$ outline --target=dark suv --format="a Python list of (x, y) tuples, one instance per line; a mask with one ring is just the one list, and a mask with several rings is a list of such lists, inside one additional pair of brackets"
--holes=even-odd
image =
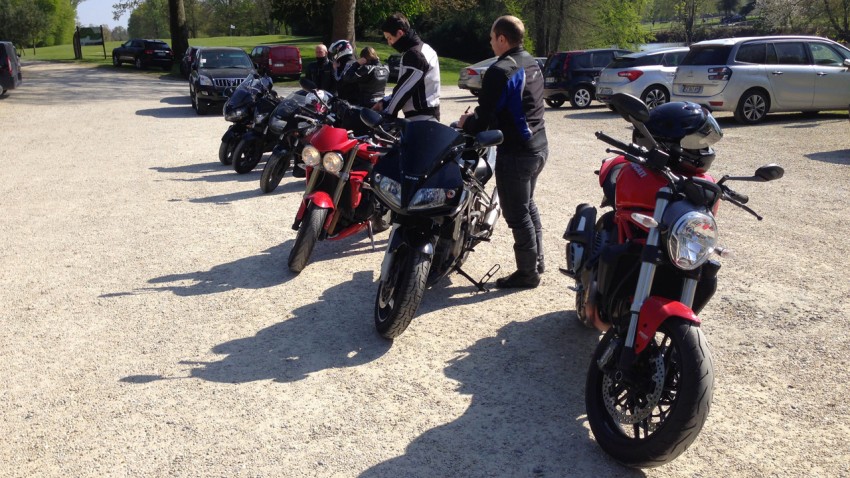
[(544, 99), (549, 106), (557, 108), (561, 106), (568, 100), (573, 108), (586, 108), (595, 98), (595, 79), (600, 73), (603, 68), (616, 58), (631, 53), (627, 50), (615, 49), (594, 49), (590, 50), (558, 52), (549, 56), (543, 70), (545, 84), (544, 93)]
[(217, 107), (217, 111), (221, 112), (221, 107), (227, 98), (226, 91), (229, 87), (236, 87), (250, 74), (256, 74), (253, 63), (247, 53), (243, 49), (232, 47), (205, 47), (199, 49), (192, 64), (189, 82), (192, 105), (198, 114), (202, 115), (212, 108)]
[(113, 49), (112, 56), (113, 65), (117, 67), (124, 63), (132, 63), (138, 69), (153, 66), (158, 66), (167, 71), (171, 70), (174, 60), (174, 54), (171, 48), (165, 42), (157, 40), (131, 39), (120, 46)]

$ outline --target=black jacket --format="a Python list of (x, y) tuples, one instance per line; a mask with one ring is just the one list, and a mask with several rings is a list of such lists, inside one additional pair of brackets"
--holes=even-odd
[(361, 65), (357, 64), (351, 66), (345, 73), (340, 81), (344, 84), (355, 84), (358, 88), (358, 98), (355, 103), (360, 106), (370, 107), (384, 98), (385, 88), (389, 75), (389, 68), (378, 61), (373, 62)]
[(544, 79), (536, 60), (521, 47), (515, 47), (504, 54), (485, 72), (478, 98), (479, 105), (475, 110), (475, 114), (465, 121), (463, 129), (469, 133), (475, 133), (489, 129), (500, 129), (504, 135), (504, 140), (498, 149), (508, 151), (521, 150), (538, 151), (547, 146), (544, 124), (544, 103), (543, 99)]
[(351, 54), (339, 58), (337, 62), (337, 69), (335, 73), (335, 77), (337, 90), (337, 97), (346, 101), (352, 104), (358, 104), (359, 90), (357, 83), (348, 83), (343, 80), (347, 72), (351, 69), (356, 69), (359, 65)]
[(319, 89), (321, 89), (336, 95), (336, 82), (332, 68), (332, 63), (325, 57), (312, 62), (308, 65), (305, 77), (315, 83)]

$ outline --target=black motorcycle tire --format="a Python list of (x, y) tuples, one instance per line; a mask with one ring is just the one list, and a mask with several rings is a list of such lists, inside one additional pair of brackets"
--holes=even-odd
[(263, 193), (269, 193), (275, 190), (280, 183), (291, 162), (292, 155), (288, 150), (282, 154), (272, 154), (264, 167), (260, 180), (260, 187)]
[[(380, 335), (387, 339), (393, 339), (401, 335), (410, 324), (421, 302), (425, 289), (431, 263), (430, 257), (423, 252), (405, 247), (400, 247), (396, 252), (387, 278), (379, 283), (375, 306), (375, 322), (376, 328)], [(382, 308), (381, 301), (382, 295), (388, 295), (388, 303)]]
[(288, 267), (292, 272), (299, 273), (306, 267), (319, 236), (328, 213), (327, 209), (316, 207), (311, 204), (307, 209), (298, 230), (294, 244), (290, 252), (288, 260)]
[(262, 159), (263, 152), (261, 146), (261, 141), (253, 140), (245, 141), (247, 140), (241, 139), (234, 149), (232, 157), (232, 163), (235, 171), (239, 174), (246, 174), (252, 171)]
[(232, 165), (232, 157), (234, 150), (235, 144), (235, 140), (223, 140), (220, 146), (218, 155), (220, 162), (224, 165)]
[[(691, 322), (680, 318), (668, 318), (659, 327), (654, 340), (661, 340), (667, 351), (664, 361), (666, 373), (663, 389), (658, 402), (647, 419), (635, 424), (622, 424), (608, 412), (605, 403), (604, 379), (606, 375), (596, 364), (615, 335), (613, 329), (608, 331), (597, 347), (588, 372), (585, 394), (587, 418), (596, 441), (605, 452), (624, 465), (639, 468), (656, 467), (670, 462), (683, 452), (693, 443), (707, 419), (713, 392), (713, 370), (712, 359), (707, 343), (700, 328)], [(634, 388), (615, 378), (611, 388), (619, 405), (641, 403), (633, 401), (646, 397), (639, 393), (631, 393)], [(648, 359), (658, 354), (659, 349), (651, 342), (638, 357), (635, 371), (639, 373), (649, 369), (640, 365), (649, 363)], [(658, 413), (667, 415), (653, 424), (658, 428), (648, 434), (645, 426), (650, 419), (659, 419)], [(624, 428), (634, 435), (637, 428), (644, 436), (638, 437), (627, 435)], [(635, 380), (639, 382), (646, 377), (637, 376)]]

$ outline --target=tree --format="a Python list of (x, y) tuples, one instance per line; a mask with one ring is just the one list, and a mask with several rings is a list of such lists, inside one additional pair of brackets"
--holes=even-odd
[(707, 0), (680, 0), (676, 8), (677, 14), (679, 15), (683, 30), (686, 44), (690, 44), (694, 42), (695, 34), (695, 20), (698, 15), (704, 13), (705, 7)]
[(593, 30), (595, 41), (595, 46), (618, 46), (622, 48), (631, 47), (647, 42), (651, 35), (642, 29), (640, 23), (641, 12), (646, 4), (645, 0), (598, 0), (596, 7), (596, 22), (600, 27)]
[(823, 10), (827, 21), (834, 31), (839, 40), (850, 41), (850, 0), (822, 0)]
[[(167, 0), (169, 26), (172, 48), (177, 54), (182, 54), (188, 47), (188, 28), (185, 11), (184, 0)], [(121, 0), (120, 2), (113, 5), (113, 17), (116, 21), (125, 13), (129, 10), (135, 11), (143, 6), (151, 7), (151, 13), (157, 12), (162, 10), (161, 0)], [(161, 33), (159, 33), (159, 23), (152, 23), (157, 38), (161, 38)], [(135, 35), (130, 24), (133, 19), (133, 14), (128, 22), (128, 29), (131, 35)], [(142, 12), (144, 16), (150, 16), (149, 13)], [(154, 22), (159, 20), (153, 17)], [(144, 21), (140, 17), (139, 22)]]
[(356, 0), (335, 0), (333, 10), (333, 24), (332, 37), (335, 39), (346, 39), (353, 43), (355, 40), (355, 18)]
[(729, 16), (737, 10), (738, 6), (739, 0), (717, 0), (717, 9), (722, 12), (723, 12), (724, 16)]

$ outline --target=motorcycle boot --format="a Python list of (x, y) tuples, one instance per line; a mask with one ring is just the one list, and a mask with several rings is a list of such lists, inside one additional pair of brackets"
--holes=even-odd
[(536, 271), (531, 273), (523, 272), (518, 270), (506, 277), (500, 278), (496, 280), (496, 286), (499, 288), (536, 288), (540, 282), (540, 276)]

